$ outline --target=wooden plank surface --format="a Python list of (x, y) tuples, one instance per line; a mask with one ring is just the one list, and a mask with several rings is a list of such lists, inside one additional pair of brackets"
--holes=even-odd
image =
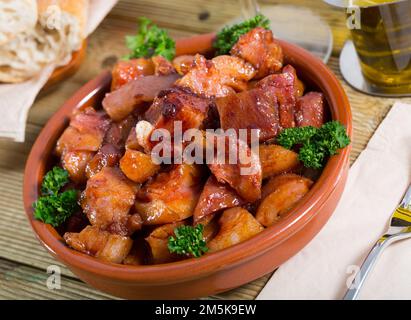
[[(119, 3), (89, 39), (86, 61), (75, 76), (39, 96), (30, 112), (25, 143), (19, 144), (8, 141), (0, 141), (0, 299), (109, 299), (113, 297), (93, 289), (79, 280), (66, 268), (52, 258), (38, 242), (30, 228), (24, 214), (22, 200), (22, 189), (24, 165), (32, 144), (47, 119), (77, 90), (85, 83), (103, 70), (111, 67), (117, 59), (126, 53), (124, 45), (124, 36), (135, 31), (137, 16), (147, 16), (163, 27), (167, 28), (172, 36), (176, 38), (217, 30), (227, 21), (239, 15), (238, 1), (202, 0), (185, 1), (181, 0), (173, 1), (124, 0)], [(371, 97), (355, 91), (342, 81), (350, 100), (353, 112), (354, 126), (354, 135), (352, 161), (356, 158), (388, 111), (395, 100)], [(290, 4), (310, 7), (332, 26), (334, 38), (333, 56), (328, 64), (341, 80), (338, 64), (338, 55), (348, 35), (345, 25), (344, 13), (330, 7), (318, 0), (278, 0), (276, 1), (259, 1), (264, 5), (272, 3)], [(242, 287), (211, 298), (216, 299), (254, 299), (268, 279), (268, 275)], [(46, 269), (50, 265), (57, 265), (61, 267), (62, 277), (62, 290), (49, 290), (45, 284), (47, 277)], [(410, 103), (411, 99), (401, 99)]]

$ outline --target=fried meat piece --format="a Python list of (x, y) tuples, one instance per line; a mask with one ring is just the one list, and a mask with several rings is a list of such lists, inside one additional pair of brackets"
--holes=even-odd
[(300, 164), (297, 153), (291, 150), (286, 149), (281, 146), (277, 145), (260, 145), (259, 150), (260, 160), (262, 168), (262, 173), (263, 179), (265, 179), (282, 173), (291, 171), (299, 168)]
[(88, 180), (86, 188), (82, 194), (81, 201), (81, 205), (91, 224), (105, 230), (109, 231), (114, 234), (125, 235), (129, 235), (136, 231), (129, 228), (129, 220), (132, 216), (129, 213), (134, 203), (137, 190), (137, 186), (125, 177), (119, 168), (104, 167), (100, 172), (96, 174)]
[(242, 242), (254, 236), (264, 230), (264, 227), (255, 219), (253, 215), (243, 208), (236, 207), (224, 211), (219, 221), (220, 229), (218, 233), (208, 244), (209, 252), (213, 252), (221, 250)]
[(175, 57), (172, 62), (173, 66), (177, 72), (181, 75), (184, 75), (189, 72), (193, 65), (193, 64), (195, 57), (194, 55), (180, 55), (182, 56)]
[(154, 74), (157, 75), (168, 75), (176, 73), (176, 71), (172, 63), (162, 56), (158, 55), (151, 58), (152, 61), (154, 65)]
[(117, 148), (110, 144), (106, 144), (100, 148), (100, 149), (88, 163), (85, 169), (86, 178), (90, 178), (101, 171), (105, 167), (114, 167), (118, 164), (121, 157), (121, 152)]
[(133, 114), (131, 114), (122, 120), (117, 122), (113, 122), (107, 132), (104, 139), (104, 144), (110, 144), (114, 146), (119, 150), (123, 150), (126, 141), (130, 133), (134, 128), (138, 121), (138, 117)]
[[(225, 130), (232, 128), (236, 130), (243, 129), (249, 130), (254, 129), (259, 129), (259, 140), (262, 142), (271, 139), (277, 135), (279, 128), (279, 116), (278, 111), (277, 98), (272, 90), (254, 89), (252, 90), (246, 91), (230, 95), (226, 97), (218, 99), (216, 103), (220, 119), (221, 128)], [(250, 137), (250, 130), (248, 133), (248, 137)]]
[[(176, 126), (181, 124), (181, 130), (183, 134), (190, 129), (202, 129), (209, 119), (210, 114), (209, 109), (214, 107), (214, 103), (211, 99), (200, 97), (192, 93), (179, 89), (175, 88), (173, 89), (164, 91), (156, 99), (154, 103), (146, 113), (146, 118), (149, 117), (154, 124), (153, 131), (160, 129), (167, 131), (173, 140)], [(149, 140), (151, 150), (159, 141), (150, 135)], [(158, 119), (154, 120), (155, 116)]]
[(67, 127), (59, 139), (56, 146), (56, 155), (61, 156), (68, 151), (85, 151), (96, 152), (102, 144), (105, 134), (109, 127), (111, 122), (105, 113), (100, 111), (96, 111), (92, 108), (88, 107), (83, 112), (79, 112), (73, 115), (69, 127)]
[(301, 127), (306, 126), (311, 126), (319, 128), (324, 124), (325, 120), (325, 114), (324, 97), (322, 93), (314, 92), (310, 92), (305, 95), (299, 98), (297, 102), (295, 115), (296, 121), (297, 126)]
[(268, 75), (280, 71), (283, 65), (283, 52), (281, 47), (277, 40), (274, 39), (272, 31), (259, 27), (257, 27), (240, 37), (238, 41), (233, 47), (230, 52), (232, 55), (240, 57), (251, 64), (256, 68), (257, 72), (255, 76), (256, 79), (260, 79)]
[(169, 171), (160, 173), (147, 183), (138, 191), (135, 205), (136, 211), (142, 216), (145, 225), (151, 225), (171, 223), (183, 220), (193, 215), (194, 209), (197, 203), (203, 185), (202, 172), (199, 166), (195, 165), (182, 164), (180, 165), (174, 165)]
[(159, 92), (168, 88), (170, 88), (179, 77), (177, 74), (171, 74), (166, 76), (145, 76), (131, 81), (117, 90), (107, 94), (102, 103), (104, 109), (113, 121), (119, 121), (125, 118), (134, 111), (141, 107), (143, 113), (146, 110), (141, 106), (145, 106), (144, 102), (152, 102)]
[(87, 179), (86, 174), (86, 169), (89, 163), (94, 157), (95, 153), (88, 151), (68, 151), (70, 152), (65, 152), (63, 156), (61, 162), (64, 169), (68, 171), (70, 179), (77, 184), (81, 184), (85, 183)]
[[(262, 172), (261, 165), (258, 154), (251, 150), (247, 143), (239, 139), (230, 139), (230, 137), (223, 135), (215, 135), (216, 140), (214, 144), (217, 148), (214, 157), (208, 165), (212, 173), (220, 183), (226, 183), (234, 189), (235, 189), (239, 196), (248, 202), (253, 202), (261, 198)], [(225, 143), (225, 148), (220, 147)]]
[(208, 225), (209, 221), (213, 218), (215, 214), (221, 210), (233, 207), (240, 206), (246, 202), (236, 193), (236, 191), (226, 184), (220, 184), (213, 175), (207, 181), (202, 191), (194, 212), (193, 219), (194, 217), (194, 224), (199, 224)]
[(165, 224), (154, 229), (145, 239), (149, 245), (151, 254), (151, 263), (158, 264), (172, 262), (181, 259), (181, 256), (171, 253), (168, 248), (168, 241), (169, 237), (174, 236), (174, 230), (178, 227), (184, 224), (184, 222), (177, 222), (175, 223)]
[(260, 223), (266, 227), (268, 227), (279, 221), (281, 217), (288, 213), (309, 191), (313, 183), (312, 181), (304, 177), (292, 174), (282, 175), (274, 177), (264, 186), (264, 195), (266, 195), (259, 206), (257, 211), (256, 218)]
[(88, 226), (79, 233), (66, 232), (63, 236), (68, 246), (76, 250), (95, 257), (101, 260), (114, 263), (122, 263), (130, 251), (133, 243), (131, 238), (110, 233), (102, 230), (96, 226)]
[(154, 65), (152, 59), (139, 58), (138, 59), (122, 60), (118, 61), (113, 68), (112, 73), (112, 78), (111, 91), (114, 91), (118, 89), (131, 81), (139, 78), (144, 76), (153, 75), (155, 70), (154, 69)]
[(207, 60), (204, 56), (197, 54), (192, 67), (189, 72), (176, 82), (177, 86), (188, 89), (194, 93), (206, 97), (222, 97), (234, 92), (233, 88), (223, 82), (222, 76), (214, 64), (212, 60)]
[(295, 111), (298, 95), (299, 97), (301, 88), (299, 86), (298, 80), (295, 69), (290, 65), (283, 68), (282, 73), (269, 75), (257, 83), (257, 87), (270, 92), (276, 96), (279, 106), (279, 112), (280, 128), (288, 128), (295, 127)]
[(247, 82), (252, 79), (256, 75), (256, 71), (252, 65), (246, 62), (242, 59), (234, 56), (225, 55), (221, 55), (216, 57), (211, 60), (218, 71), (220, 78), (221, 83), (227, 86), (231, 87), (237, 91), (243, 91), (247, 89)]
[(120, 168), (125, 175), (131, 180), (137, 183), (143, 183), (156, 174), (160, 169), (160, 165), (154, 163), (150, 155), (148, 155), (143, 152), (135, 150), (127, 149), (124, 155), (120, 161)]

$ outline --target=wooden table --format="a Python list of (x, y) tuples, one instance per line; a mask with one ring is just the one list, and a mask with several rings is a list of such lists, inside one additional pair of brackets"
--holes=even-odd
[[(178, 38), (216, 30), (227, 21), (239, 15), (238, 1), (234, 0), (225, 1), (217, 0), (177, 0), (173, 1), (163, 0), (152, 1), (146, 0), (122, 0), (118, 4), (89, 39), (87, 58), (76, 75), (38, 97), (29, 115), (26, 137), (26, 142), (21, 144), (0, 140), (0, 299), (110, 299), (114, 297), (98, 291), (83, 283), (66, 268), (52, 258), (38, 242), (28, 224), (23, 210), (22, 195), (23, 172), (26, 159), (32, 145), (42, 127), (52, 114), (76, 91), (89, 80), (114, 64), (117, 58), (125, 54), (124, 35), (133, 33), (136, 28), (136, 19), (140, 16), (146, 16), (168, 30), (173, 37)], [(352, 89), (342, 80), (351, 102), (354, 121), (354, 135), (352, 161), (357, 157), (395, 100), (371, 97), (360, 93)], [(318, 0), (289, 0), (261, 1), (262, 4), (273, 3), (294, 4), (309, 7), (322, 16), (332, 27), (334, 36), (333, 54), (328, 66), (341, 78), (338, 65), (338, 57), (343, 44), (348, 36), (343, 12), (330, 7)], [(262, 278), (234, 290), (211, 298), (222, 299), (254, 299), (269, 278), (268, 275)], [(60, 290), (50, 290), (46, 287), (47, 271), (48, 265), (59, 265), (62, 271), (62, 282)], [(405, 102), (411, 102), (411, 99), (401, 99)]]

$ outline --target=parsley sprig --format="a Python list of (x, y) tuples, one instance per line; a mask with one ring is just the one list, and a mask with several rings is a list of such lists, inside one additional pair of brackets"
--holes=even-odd
[(126, 47), (131, 50), (131, 53), (125, 57), (126, 59), (139, 58), (148, 58), (153, 56), (160, 55), (169, 60), (173, 59), (175, 55), (175, 43), (173, 39), (169, 37), (168, 32), (160, 28), (147, 18), (143, 17), (139, 19), (139, 29), (137, 34), (132, 36), (126, 36)]
[(75, 190), (69, 190), (59, 193), (62, 188), (69, 182), (69, 176), (67, 171), (59, 167), (55, 167), (44, 176), (41, 188), (41, 192), (42, 196), (33, 204), (35, 218), (45, 223), (50, 224), (55, 227), (59, 226), (70, 217), (73, 213), (79, 209), (79, 206), (77, 202), (78, 196), (78, 192)]
[(51, 170), (44, 176), (41, 188), (41, 191), (43, 195), (50, 195), (57, 194), (60, 189), (69, 182), (69, 176), (67, 171), (59, 167), (55, 167)]
[(299, 152), (299, 158), (303, 163), (305, 167), (317, 169), (323, 168), (326, 157), (337, 154), (338, 150), (350, 145), (350, 140), (346, 133), (346, 129), (342, 124), (337, 121), (326, 122), (321, 128), (309, 127), (289, 128), (282, 131), (277, 138), (277, 142), (282, 146), (289, 149), (297, 145), (301, 145)]
[(170, 252), (188, 256), (196, 257), (200, 257), (204, 253), (208, 251), (203, 235), (203, 225), (200, 224), (194, 227), (183, 225), (179, 227), (174, 230), (175, 236), (171, 236), (168, 241), (168, 247)]
[(232, 47), (236, 44), (239, 39), (241, 35), (245, 34), (257, 27), (261, 27), (269, 30), (270, 22), (263, 14), (259, 14), (255, 16), (255, 17), (238, 24), (231, 26), (226, 26), (219, 32), (217, 34), (215, 41), (213, 45), (216, 50), (216, 55), (228, 54)]

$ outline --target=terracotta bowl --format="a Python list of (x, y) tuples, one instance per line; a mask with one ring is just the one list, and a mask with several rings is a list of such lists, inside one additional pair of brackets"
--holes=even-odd
[[(329, 160), (321, 176), (312, 189), (291, 213), (280, 222), (247, 241), (227, 249), (195, 259), (161, 265), (129, 266), (106, 263), (68, 248), (61, 237), (54, 228), (34, 219), (32, 204), (38, 197), (42, 177), (51, 164), (51, 154), (58, 138), (69, 123), (69, 117), (73, 109), (84, 104), (98, 106), (109, 88), (111, 77), (107, 71), (86, 84), (54, 114), (42, 131), (34, 144), (26, 165), (24, 183), (24, 203), (27, 216), (37, 237), (52, 255), (63, 263), (81, 279), (95, 288), (119, 297), (135, 299), (194, 298), (218, 293), (232, 289), (254, 280), (272, 271), (298, 252), (320, 231), (333, 212), (342, 194), (348, 173), (350, 146)], [(296, 67), (299, 77), (310, 87), (321, 91), (325, 94), (332, 118), (338, 120), (346, 126), (350, 137), (352, 133), (352, 122), (349, 102), (344, 91), (335, 75), (319, 60), (303, 49), (287, 43), (282, 42), (287, 62)], [(210, 52), (213, 35), (209, 34), (178, 41), (177, 54), (204, 53)]]

